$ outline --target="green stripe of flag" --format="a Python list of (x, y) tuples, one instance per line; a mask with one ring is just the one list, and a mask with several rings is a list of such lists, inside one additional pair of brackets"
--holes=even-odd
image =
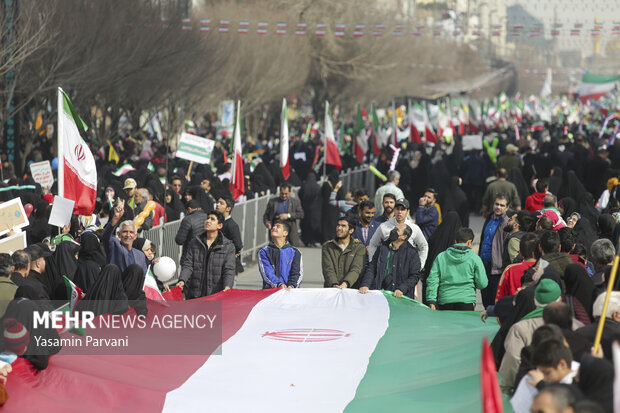
[(83, 131), (87, 131), (88, 127), (85, 122), (81, 119), (75, 110), (69, 98), (62, 88), (61, 90), (63, 98), (63, 108), (65, 112), (72, 117), (78, 129)]
[(582, 82), (586, 83), (601, 84), (613, 82), (620, 81), (620, 75), (608, 75), (610, 76), (602, 75), (598, 75), (587, 72), (582, 76)]
[(384, 292), (390, 309), (389, 325), (370, 358), (366, 373), (359, 385), (354, 398), (346, 408), (345, 412), (443, 412), (481, 412), (480, 361), (483, 337), (493, 338), (499, 327), (491, 318), (482, 324), (478, 312), (460, 312), (434, 311), (415, 301), (405, 298), (395, 298), (391, 292)]

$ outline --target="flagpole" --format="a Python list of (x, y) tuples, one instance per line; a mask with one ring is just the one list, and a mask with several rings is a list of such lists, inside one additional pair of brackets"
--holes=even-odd
[[(616, 245), (616, 254), (613, 261), (611, 270), (607, 285), (606, 294), (603, 306), (599, 320), (597, 328), (593, 347), (595, 354), (599, 348), (601, 343), (602, 335), (603, 331), (612, 290), (613, 290), (620, 261), (620, 250), (619, 245)], [(619, 240), (616, 242), (620, 242), (620, 238)]]
[[(325, 179), (326, 175), (326, 160), (327, 152), (326, 154), (327, 148), (327, 136), (326, 132), (327, 122), (325, 122), (324, 129), (323, 150), (324, 157), (323, 162), (323, 179)], [(326, 103), (325, 109), (326, 113), (326, 119), (328, 115), (329, 117), (329, 104), (327, 100)]]
[(64, 151), (63, 138), (61, 132), (62, 131), (61, 124), (61, 116), (63, 104), (62, 89), (58, 86), (57, 107), (57, 141), (58, 152), (57, 155), (58, 163), (57, 167), (58, 173), (58, 196), (64, 197)]

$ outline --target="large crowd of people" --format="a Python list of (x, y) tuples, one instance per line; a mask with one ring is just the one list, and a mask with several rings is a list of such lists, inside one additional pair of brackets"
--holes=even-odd
[[(273, 193), (261, 219), (271, 240), (256, 256), (264, 288), (301, 288), (304, 269), (301, 247), (321, 247), (324, 288), (353, 288), (364, 294), (372, 289), (392, 291), (396, 298), (404, 296), (426, 303), (432, 310), (473, 311), (482, 304), (481, 323), (496, 318), (500, 326), (492, 344), (502, 390), (509, 395), (515, 412), (548, 411), (539, 406), (571, 407), (575, 411), (612, 411), (612, 342), (620, 336), (620, 283), (615, 283), (606, 314), (601, 314), (620, 229), (620, 146), (601, 127), (605, 114), (593, 110), (578, 124), (555, 118), (541, 126), (528, 116), (515, 127), (502, 127), (483, 131), (484, 148), (464, 148), (462, 135), (450, 135), (433, 144), (401, 140), (398, 160), (392, 164), (392, 150), (386, 145), (375, 154), (370, 148), (365, 159), (387, 177), (373, 194), (362, 188), (343, 189), (338, 170), (327, 164), (327, 178), (319, 185), (321, 140), (319, 132), (301, 122), (291, 124), (291, 176), (285, 181), (277, 152), (277, 127), (245, 145), (245, 198)], [(97, 206), (92, 216), (73, 216), (70, 224), (60, 229), (47, 224), (56, 187), (43, 188), (30, 177), (28, 164), (53, 157), (52, 140), (44, 137), (35, 143), (23, 171), (3, 158), (0, 203), (19, 197), (30, 213), (26, 235), (28, 248), (0, 256), (0, 306), (4, 351), (26, 358), (37, 369), (46, 369), (49, 358), (61, 348), (37, 348), (31, 335), (59, 336), (54, 329), (34, 329), (30, 320), (33, 311), (52, 308), (52, 300), (68, 300), (64, 275), (82, 291), (81, 307), (98, 313), (148, 315), (147, 300), (141, 287), (148, 268), (158, 261), (158, 246), (139, 235), (159, 223), (182, 220), (174, 241), (183, 247), (178, 280), (170, 285), (158, 284), (162, 291), (179, 286), (187, 300), (233, 289), (236, 277), (242, 270), (243, 230), (230, 216), (235, 205), (230, 189), (229, 141), (206, 122), (194, 125), (196, 134), (217, 140), (210, 164), (189, 166), (187, 161), (175, 158), (166, 140), (146, 135), (125, 136), (102, 148), (92, 147), (99, 173)], [(601, 350), (595, 353), (592, 347), (598, 320), (606, 317)], [(485, 219), (478, 238), (470, 226), (470, 217), (480, 215)], [(344, 168), (359, 165), (351, 151), (342, 154)], [(5, 380), (11, 369), (6, 360), (0, 362), (0, 377)], [(153, 200), (156, 204), (141, 221), (135, 221)], [(121, 165), (131, 166), (126, 174), (116, 172)], [(291, 187), (300, 187), (295, 197)]]

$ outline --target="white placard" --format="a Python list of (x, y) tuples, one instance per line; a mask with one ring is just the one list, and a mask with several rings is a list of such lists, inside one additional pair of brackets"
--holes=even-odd
[(0, 203), (0, 235), (8, 233), (11, 229), (16, 230), (25, 227), (29, 225), (29, 221), (24, 209), (20, 198), (15, 198), (6, 202)]
[(43, 187), (51, 188), (54, 183), (54, 178), (51, 166), (49, 161), (44, 161), (40, 162), (34, 163), (30, 165), (31, 173), (34, 181), (38, 183)]
[(0, 240), (0, 253), (7, 253), (11, 254), (18, 250), (26, 248), (27, 244), (26, 239), (26, 232), (20, 232), (16, 234), (6, 238)]
[(462, 139), (462, 141), (463, 151), (476, 150), (483, 150), (482, 137), (481, 135), (464, 135)]
[(74, 207), (75, 201), (56, 196), (55, 195), (53, 204), (48, 223), (51, 225), (57, 226), (61, 228), (64, 226), (69, 225)]
[(184, 132), (180, 137), (176, 153), (176, 157), (203, 164), (209, 164), (215, 142), (213, 140), (189, 134)]

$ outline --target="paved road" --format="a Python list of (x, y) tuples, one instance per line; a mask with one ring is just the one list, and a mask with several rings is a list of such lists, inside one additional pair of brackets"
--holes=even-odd
[[(323, 288), (323, 279), (321, 265), (321, 248), (299, 248), (302, 254), (303, 274), (302, 288)], [(247, 265), (244, 272), (239, 275), (237, 281), (236, 288), (241, 289), (250, 289), (254, 290), (262, 288), (262, 281), (256, 261)], [(476, 236), (475, 239), (474, 248), (477, 252), (481, 232), (484, 221), (480, 216), (470, 216), (470, 226), (474, 231)], [(481, 301), (478, 293), (478, 302), (477, 309), (482, 310)]]

